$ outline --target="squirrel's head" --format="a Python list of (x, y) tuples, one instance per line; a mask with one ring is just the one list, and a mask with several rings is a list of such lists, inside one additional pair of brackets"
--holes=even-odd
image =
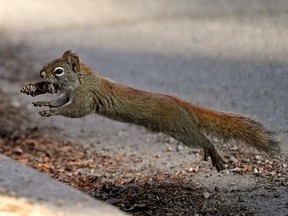
[(80, 64), (79, 57), (74, 53), (70, 50), (68, 50), (63, 54), (62, 58), (56, 59), (45, 66), (43, 68), (40, 72), (40, 77), (41, 77), (43, 81), (52, 83), (53, 85), (57, 86), (58, 89), (63, 90), (68, 90), (68, 89), (77, 87), (80, 83), (79, 79), (80, 71)]

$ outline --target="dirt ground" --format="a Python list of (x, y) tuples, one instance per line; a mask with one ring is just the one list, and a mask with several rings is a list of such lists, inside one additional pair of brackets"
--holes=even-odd
[[(252, 149), (234, 144), (221, 145), (220, 150), (229, 164), (228, 170), (218, 173), (213, 170), (210, 161), (194, 160), (189, 166), (185, 165), (169, 169), (164, 165), (156, 166), (154, 161), (163, 161), (168, 156), (203, 158), (202, 150), (189, 149), (163, 135), (152, 135), (158, 139), (158, 145), (164, 144), (162, 150), (153, 155), (153, 160), (148, 161), (143, 150), (139, 154), (135, 154), (124, 147), (122, 151), (116, 151), (112, 152), (100, 145), (103, 140), (95, 136), (94, 143), (81, 143), (76, 139), (63, 137), (59, 128), (38, 126), (30, 117), (29, 111), (16, 101), (12, 99), (13, 95), (6, 91), (0, 90), (0, 153), (10, 157), (22, 163), (32, 167), (58, 180), (87, 193), (96, 198), (107, 202), (132, 215), (288, 215), (288, 181), (287, 160), (284, 156), (273, 159)], [(29, 80), (38, 79), (37, 76), (24, 68), (30, 68), (37, 60), (28, 54), (29, 48), (21, 45), (17, 46), (4, 45), (0, 57), (1, 72), (0, 77), (2, 82), (16, 87)], [(251, 185), (242, 189), (235, 187), (222, 187), (218, 186), (215, 179), (222, 179), (251, 179)], [(206, 187), (194, 180), (199, 178), (207, 182)], [(17, 72), (21, 71), (21, 75)]]

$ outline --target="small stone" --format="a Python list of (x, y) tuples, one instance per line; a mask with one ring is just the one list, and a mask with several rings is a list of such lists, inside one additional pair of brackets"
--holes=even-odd
[(158, 158), (162, 157), (158, 154), (155, 154), (154, 157), (158, 159)]
[(204, 192), (203, 195), (204, 198), (207, 199), (212, 195), (208, 192)]
[(215, 186), (214, 190), (217, 192), (221, 192), (221, 188), (219, 186)]
[(23, 150), (19, 147), (17, 147), (14, 149), (14, 153), (19, 154), (19, 155), (23, 153)]
[(176, 151), (181, 152), (179, 151), (183, 151), (184, 147), (180, 144), (178, 144), (176, 148)]
[(199, 166), (195, 166), (197, 167), (189, 167), (187, 171), (187, 172), (191, 173), (195, 173), (199, 171)]
[(254, 170), (254, 174), (258, 174), (259, 172), (260, 171), (256, 168), (254, 168), (253, 172)]
[(173, 150), (173, 148), (169, 145), (168, 144), (166, 151), (168, 152), (172, 152)]
[(257, 160), (262, 160), (262, 156), (260, 155), (256, 155), (255, 158)]

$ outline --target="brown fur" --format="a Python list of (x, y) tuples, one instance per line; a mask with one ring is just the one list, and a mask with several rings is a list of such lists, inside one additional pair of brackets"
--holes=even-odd
[(190, 105), (190, 109), (193, 110), (191, 114), (198, 117), (196, 117), (198, 120), (198, 125), (201, 130), (209, 134), (213, 135), (226, 141), (233, 139), (237, 141), (245, 143), (258, 149), (270, 153), (276, 153), (280, 151), (279, 147), (279, 143), (276, 139), (273, 132), (268, 130), (259, 122), (251, 118), (231, 113), (218, 112), (216, 111), (200, 107), (194, 105)]

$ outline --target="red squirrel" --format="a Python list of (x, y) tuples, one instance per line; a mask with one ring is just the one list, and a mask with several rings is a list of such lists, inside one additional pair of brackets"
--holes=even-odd
[(33, 96), (45, 93), (53, 93), (57, 92), (62, 93), (60, 97), (52, 101), (43, 101), (33, 102), (34, 106), (48, 106), (50, 109), (39, 111), (40, 116), (49, 117), (55, 115), (60, 115), (72, 118), (79, 118), (91, 113), (95, 113), (117, 121), (125, 122), (143, 126), (148, 129), (157, 132), (162, 132), (169, 135), (179, 141), (188, 146), (198, 146), (203, 148), (205, 153), (204, 159), (206, 160), (210, 157), (213, 165), (219, 171), (225, 169), (225, 161), (213, 144), (204, 134), (206, 133), (224, 140), (224, 141), (233, 140), (239, 141), (255, 147), (266, 152), (275, 153), (279, 151), (279, 143), (275, 138), (273, 134), (260, 123), (250, 118), (236, 114), (216, 111), (182, 100), (176, 97), (139, 90), (122, 85), (100, 75), (80, 61), (78, 56), (69, 50), (64, 53), (62, 57), (55, 60), (45, 65), (39, 74), (43, 81), (36, 83), (27, 85), (20, 91)]

